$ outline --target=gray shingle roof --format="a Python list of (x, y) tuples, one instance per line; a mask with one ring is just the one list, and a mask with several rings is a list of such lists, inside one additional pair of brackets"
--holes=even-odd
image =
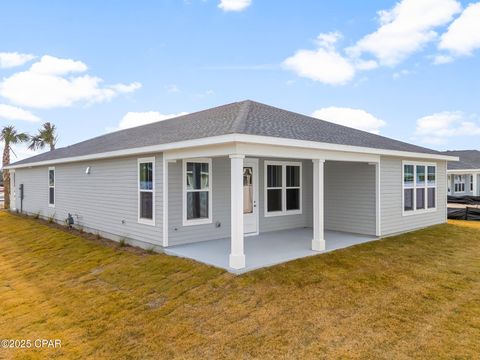
[(249, 134), (291, 139), (303, 140), (380, 149), (441, 155), (439, 152), (385, 137), (354, 129), (252, 101), (246, 100), (225, 105), (154, 123), (110, 133), (72, 145), (22, 160), (10, 165), (18, 165), (81, 156), (145, 146), (165, 144), (180, 141), (230, 134)]
[(460, 160), (457, 162), (448, 162), (448, 170), (472, 169), (480, 169), (480, 151), (476, 150), (453, 150), (449, 151), (442, 152), (442, 154), (450, 156), (458, 156)]

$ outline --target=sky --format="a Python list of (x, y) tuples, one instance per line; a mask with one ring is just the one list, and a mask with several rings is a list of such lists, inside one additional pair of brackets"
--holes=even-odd
[[(480, 2), (448, 0), (352, 1), (196, 0), (117, 1), (26, 1), (3, 1), (0, 13), (0, 127), (12, 124), (19, 130), (33, 134), (45, 121), (53, 122), (58, 128), (58, 148), (105, 133), (237, 101), (249, 99), (438, 150), (455, 149), (480, 149)], [(35, 154), (24, 146), (16, 146), (14, 161)]]

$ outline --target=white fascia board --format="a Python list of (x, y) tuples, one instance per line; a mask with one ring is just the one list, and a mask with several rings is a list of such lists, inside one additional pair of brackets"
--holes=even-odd
[(36, 162), (4, 167), (7, 169), (11, 169), (41, 166), (57, 164), (101, 159), (154, 153), (191, 147), (222, 144), (226, 143), (235, 142), (253, 144), (260, 144), (275, 145), (287, 147), (295, 147), (320, 150), (326, 150), (390, 156), (451, 161), (459, 161), (458, 157), (444, 155), (401, 151), (380, 149), (347, 145), (334, 144), (303, 140), (299, 140), (275, 137), (241, 134), (229, 134), (217, 136), (183, 141), (165, 144), (133, 148), (101, 153), (50, 160)]
[(450, 174), (476, 174), (480, 173), (480, 169), (450, 169), (452, 170), (447, 170), (447, 173)]

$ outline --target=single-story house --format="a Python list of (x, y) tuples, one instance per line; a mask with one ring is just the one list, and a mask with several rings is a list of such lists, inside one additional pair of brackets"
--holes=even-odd
[(456, 197), (469, 196), (480, 196), (480, 151), (476, 150), (456, 150), (452, 151), (447, 151), (443, 152), (445, 155), (459, 157), (459, 162), (452, 162), (448, 163), (447, 173), (448, 175), (448, 195)]
[(459, 159), (425, 148), (248, 100), (221, 106), (163, 121), (111, 133), (16, 162), (8, 167), (12, 174), (11, 204), (15, 210), (63, 221), (71, 214), (75, 222), (84, 229), (118, 241), (123, 238), (136, 245), (201, 259), (221, 247), (225, 253), (221, 257), (228, 269), (245, 269), (254, 258), (261, 264), (280, 262), (289, 256), (275, 258), (275, 254), (302, 251), (313, 253), (335, 248), (348, 238), (353, 242), (396, 234), (447, 222), (447, 162)]

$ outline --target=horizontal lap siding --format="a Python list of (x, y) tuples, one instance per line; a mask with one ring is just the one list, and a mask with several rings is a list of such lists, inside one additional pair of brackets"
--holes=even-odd
[[(162, 244), (162, 228), (163, 217), (162, 193), (163, 185), (162, 166), (162, 155), (157, 155), (155, 162), (155, 226), (146, 225), (138, 223), (138, 192), (137, 157), (124, 158), (55, 165), (55, 208), (48, 207), (48, 185), (47, 181), (48, 167), (38, 167), (27, 169), (16, 169), (16, 175), (17, 195), (19, 184), (23, 183), (25, 188), (24, 211), (32, 214), (40, 212), (42, 216), (46, 217), (54, 215), (56, 219), (62, 221), (66, 218), (68, 213), (72, 214), (76, 223), (86, 228), (100, 232), (106, 236), (122, 237), (158, 245)], [(17, 196), (17, 209), (20, 209), (19, 196)], [(91, 168), (90, 174), (85, 173), (87, 166)]]
[[(183, 226), (183, 202), (182, 173), (183, 161), (179, 160), (174, 163), (170, 163), (168, 168), (169, 184), (168, 212), (169, 220), (169, 246), (215, 239), (230, 237), (230, 158), (214, 158), (212, 161), (212, 201), (213, 205), (212, 224), (207, 224), (188, 226)], [(215, 226), (218, 223), (220, 227)]]
[[(231, 214), (230, 203), (230, 158), (212, 158), (212, 175), (213, 203), (212, 224), (208, 224), (188, 226), (183, 226), (182, 215), (183, 202), (182, 195), (182, 161), (177, 161), (169, 164), (169, 246), (230, 237), (230, 218)], [(310, 226), (312, 221), (312, 161), (303, 161), (303, 213), (299, 215), (292, 215), (264, 218), (264, 184), (263, 172), (265, 159), (259, 159), (259, 207), (259, 231), (263, 232)], [(215, 225), (220, 222), (220, 228)], [(280, 162), (280, 159), (273, 159)]]
[(446, 161), (437, 161), (437, 210), (432, 212), (416, 214), (405, 216), (402, 215), (403, 204), (402, 203), (403, 182), (402, 175), (402, 160), (409, 160), (416, 162), (435, 162), (430, 160), (415, 160), (381, 156), (381, 229), (382, 235), (390, 235), (446, 222), (446, 198), (447, 194), (446, 179)]
[(331, 230), (350, 232), (370, 235), (374, 235), (376, 231), (376, 225), (375, 166), (364, 163), (342, 162), (326, 161), (324, 170), (325, 186), (325, 228)]

